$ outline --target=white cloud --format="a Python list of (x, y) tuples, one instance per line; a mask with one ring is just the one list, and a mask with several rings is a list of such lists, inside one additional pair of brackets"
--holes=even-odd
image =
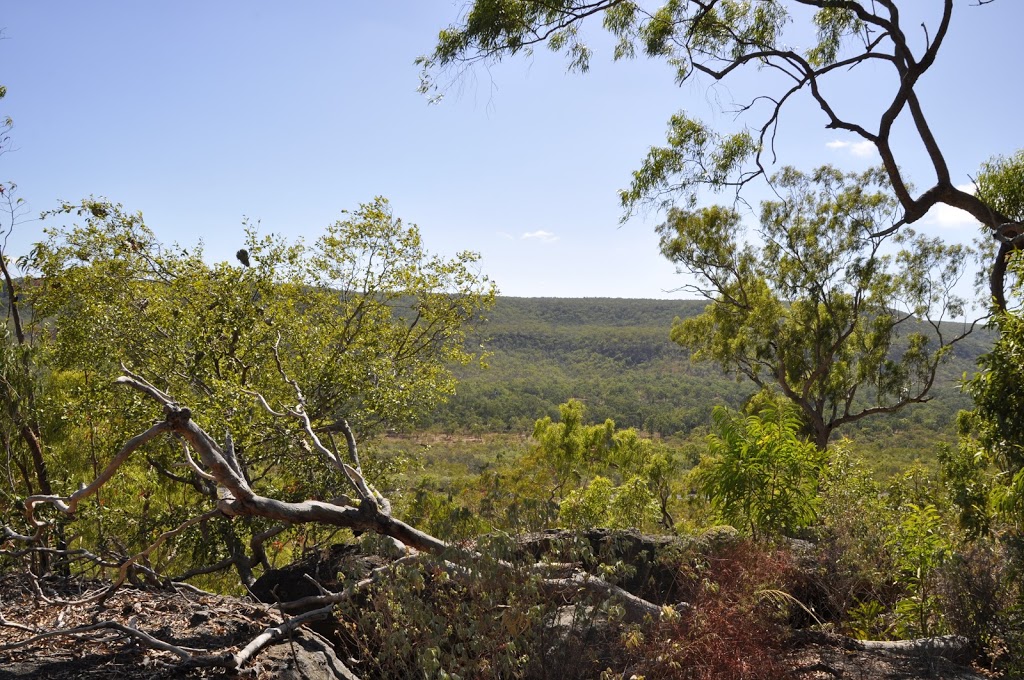
[(543, 230), (536, 230), (538, 231), (523, 233), (520, 239), (527, 240), (537, 240), (546, 243), (550, 243), (558, 240), (558, 236), (550, 232)]
[(858, 142), (854, 142), (838, 140), (834, 140), (826, 143), (826, 147), (835, 150), (846, 150), (852, 155), (859, 158), (868, 158), (874, 156), (877, 152), (874, 144), (866, 140)]
[[(946, 228), (955, 228), (979, 225), (977, 220), (967, 212), (944, 204), (937, 204), (927, 214), (923, 220), (925, 224), (931, 224)], [(961, 190), (972, 194), (976, 193), (976, 187), (973, 183), (969, 183), (956, 186)]]
[(508, 233), (503, 231), (500, 231), (496, 234), (503, 239), (508, 240), (514, 240), (514, 237), (512, 235)]

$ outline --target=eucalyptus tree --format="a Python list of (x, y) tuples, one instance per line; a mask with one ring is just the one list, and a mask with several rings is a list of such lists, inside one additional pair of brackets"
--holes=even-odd
[(696, 277), (695, 284), (685, 287), (710, 301), (702, 314), (674, 324), (672, 339), (693, 352), (694, 359), (711, 360), (763, 387), (775, 386), (798, 407), (817, 445), (824, 449), (835, 429), (875, 414), (895, 412), (911, 404), (928, 401), (940, 365), (955, 343), (972, 331), (974, 322), (946, 323), (962, 318), (966, 304), (956, 291), (968, 263), (969, 248), (921, 236), (908, 229), (897, 232), (885, 229), (900, 206), (888, 189), (884, 170), (845, 174), (827, 165), (808, 175), (787, 167), (772, 179), (782, 193), (779, 200), (762, 202), (756, 247), (744, 239), (740, 213), (720, 205), (694, 210), (672, 209), (660, 229), (662, 254)]
[[(593, 53), (584, 38), (584, 27), (599, 22), (616, 40), (613, 59), (632, 58), (638, 53), (668, 62), (678, 84), (739, 81), (744, 72), (757, 72), (756, 90), (749, 100), (736, 102), (733, 109), (745, 124), (738, 132), (708, 124), (683, 111), (670, 117), (666, 146), (652, 147), (621, 198), (627, 215), (643, 202), (692, 204), (701, 188), (739, 190), (769, 173), (774, 162), (779, 123), (796, 102), (810, 100), (821, 113), (824, 127), (853, 134), (877, 150), (901, 212), (890, 230), (918, 221), (938, 203), (960, 208), (994, 230), (1002, 241), (991, 271), (991, 293), (998, 307), (1005, 307), (1004, 281), (1008, 253), (1016, 247), (1024, 230), (1014, 216), (1003, 212), (1001, 207), (958, 187), (919, 93), (924, 77), (934, 66), (954, 19), (954, 0), (929, 3), (899, 0), (669, 0), (659, 5), (633, 0), (473, 0), (457, 23), (441, 31), (434, 52), (421, 58), (424, 91), (443, 94), (450, 81), (475, 62), (491, 63), (544, 46), (567, 55), (570, 70), (587, 71)], [(847, 111), (830, 94), (855, 85), (848, 79), (872, 67), (878, 72), (865, 96), (877, 103), (868, 113)], [(924, 150), (934, 176), (915, 190), (905, 175), (899, 155), (909, 142)], [(806, 49), (792, 46), (810, 40)]]
[[(13, 510), (28, 496), (65, 497), (62, 491), (101, 475), (108, 454), (134, 435), (148, 405), (113, 384), (118, 375), (146, 376), (157, 392), (187, 403), (203, 427), (229, 433), (233, 472), (259, 493), (284, 499), (333, 498), (350, 486), (341, 462), (362, 474), (357, 442), (386, 427), (400, 426), (435, 406), (455, 389), (449, 366), (474, 358), (465, 338), (495, 299), (495, 286), (477, 270), (477, 255), (466, 252), (449, 259), (425, 251), (417, 228), (393, 216), (387, 201), (379, 197), (333, 224), (313, 243), (289, 242), (248, 229), (236, 262), (209, 263), (202, 249), (160, 243), (139, 214), (97, 199), (64, 205), (45, 217), (53, 225), (20, 265), (33, 275), (21, 296), (32, 317), (25, 332), (36, 353), (34, 360), (50, 384), (45, 404), (50, 430), (45, 454), (51, 470), (59, 470), (50, 490), (15, 484)], [(79, 514), (79, 537), (90, 550), (125, 550), (148, 543), (158, 528), (194, 515), (196, 508), (222, 497), (225, 486), (182, 459), (181, 444), (164, 438), (161, 445), (143, 447), (144, 459), (123, 467), (115, 482), (96, 488), (108, 497)], [(204, 535), (188, 537), (174, 561), (181, 575), (234, 565), (248, 584), (254, 567), (267, 561), (260, 545), (268, 532), (286, 529), (264, 521), (230, 522), (204, 521)], [(331, 454), (340, 465), (310, 466), (309, 457)], [(46, 524), (33, 521), (27, 529), (38, 534)]]
[[(961, 458), (962, 470), (969, 476), (981, 477), (992, 462), (998, 473), (992, 481), (998, 508), (1019, 524), (1024, 515), (1024, 419), (1020, 416), (1024, 408), (1024, 317), (1018, 308), (999, 312), (993, 318), (993, 324), (1000, 333), (991, 351), (979, 358), (979, 371), (966, 385), (966, 391), (974, 398), (975, 408), (962, 422), (964, 433), (972, 435), (963, 439), (960, 453), (967, 453)], [(1024, 221), (1024, 151), (1018, 151), (1012, 156), (995, 158), (984, 164), (977, 178), (978, 192), (984, 199), (1015, 219)], [(1022, 293), (1024, 269), (1018, 259), (1010, 262), (1014, 294), (1019, 297)], [(987, 483), (976, 479), (960, 479), (959, 483), (966, 489), (987, 489)], [(974, 507), (966, 508), (975, 516), (987, 510), (985, 502), (975, 498)]]

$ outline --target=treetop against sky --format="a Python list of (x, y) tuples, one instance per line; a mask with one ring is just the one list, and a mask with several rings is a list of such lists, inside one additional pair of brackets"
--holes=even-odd
[[(662, 60), (637, 59), (613, 62), (614, 39), (594, 24), (585, 37), (594, 51), (589, 74), (566, 74), (566, 59), (540, 46), (533, 55), (467, 71), (437, 106), (418, 92), (417, 56), (432, 52), (440, 29), (457, 22), (464, 7), (452, 2), (354, 3), (312, 2), (290, 7), (268, 2), (80, 3), (11, 3), (4, 15), (4, 114), (14, 118), (13, 152), (6, 154), (4, 180), (15, 181), (32, 214), (93, 194), (144, 212), (148, 223), (163, 240), (188, 244), (203, 238), (211, 257), (229, 259), (241, 244), (243, 217), (261, 221), (262, 231), (313, 237), (348, 210), (381, 194), (391, 199), (395, 214), (420, 225), (427, 248), (448, 255), (467, 248), (482, 253), (481, 266), (508, 295), (667, 297), (684, 282), (660, 255), (654, 226), (665, 218), (656, 211), (641, 211), (621, 227), (618, 190), (626, 188), (650, 146), (663, 144), (668, 118), (682, 110), (723, 130), (740, 129), (732, 105), (745, 102), (769, 75), (761, 71), (726, 86), (700, 80), (674, 86), (672, 69)], [(934, 65), (925, 75), (918, 92), (958, 186), (969, 186), (982, 161), (1024, 147), (1019, 118), (1022, 96), (1016, 33), (1024, 22), (1024, 4), (1002, 0), (984, 6), (957, 1), (949, 33)], [(805, 96), (784, 111), (776, 139), (778, 161), (808, 170), (825, 162), (858, 172), (880, 161), (874, 150), (852, 135), (828, 129), (821, 111)], [(881, 67), (863, 66), (827, 94), (849, 118), (869, 117), (882, 104), (871, 93), (889, 74)], [(893, 132), (894, 149), (909, 179), (925, 187), (934, 181), (923, 150), (899, 120)], [(970, 241), (979, 231), (967, 214), (945, 207), (934, 210), (915, 227), (953, 241)], [(22, 252), (42, 233), (40, 222), (27, 222), (15, 236), (13, 252)], [(770, 195), (763, 188), (744, 194), (751, 206)], [(904, 10), (925, 15), (936, 2), (930, 0)]]

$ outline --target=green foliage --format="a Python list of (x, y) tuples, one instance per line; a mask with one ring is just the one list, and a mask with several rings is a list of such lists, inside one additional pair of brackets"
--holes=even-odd
[[(718, 206), (691, 211), (673, 209), (660, 229), (662, 254), (698, 279), (691, 289), (710, 301), (701, 315), (676, 322), (671, 339), (693, 352), (694, 359), (711, 361), (748, 378), (759, 386), (775, 385), (797, 405), (818, 447), (826, 447), (833, 430), (871, 415), (894, 412), (910, 404), (926, 402), (941, 363), (949, 357), (951, 347), (973, 329), (972, 323), (952, 332), (936, 323), (943, 317), (963, 315), (964, 302), (952, 292), (965, 267), (969, 250), (904, 231), (894, 238), (903, 247), (895, 256), (884, 254), (885, 227), (894, 221), (897, 207), (881, 170), (846, 174), (824, 166), (809, 176), (787, 167), (774, 178), (778, 190), (787, 192), (783, 200), (763, 202), (758, 236), (764, 245), (759, 251), (741, 239), (739, 214)], [(898, 329), (917, 326), (901, 335)]]
[(573, 490), (561, 503), (559, 509), (559, 524), (565, 528), (580, 530), (596, 527), (606, 527), (614, 529), (644, 528), (653, 526), (658, 519), (658, 507), (657, 500), (647, 481), (638, 476), (632, 477), (617, 487), (611, 480), (597, 475), (585, 487)]
[(962, 534), (956, 530), (956, 519), (945, 486), (919, 469), (910, 469), (884, 486), (873, 479), (862, 462), (851, 459), (843, 445), (833, 453), (827, 473), (823, 477), (820, 519), (823, 540), (818, 548), (827, 566), (826, 578), (827, 603), (822, 607), (822, 615), (836, 618), (849, 633), (859, 638), (913, 638), (940, 634), (951, 630), (950, 616), (960, 615), (952, 611), (946, 562), (968, 547)]
[[(476, 255), (465, 252), (448, 261), (425, 251), (417, 229), (394, 217), (386, 200), (379, 198), (332, 225), (313, 244), (292, 243), (248, 229), (238, 263), (207, 263), (201, 249), (160, 244), (139, 215), (98, 199), (65, 205), (47, 216), (51, 222), (70, 218), (81, 223), (47, 228), (44, 238), (20, 264), (36, 277), (25, 281), (21, 304), (31, 312), (26, 348), (7, 342), (0, 363), (10, 389), (19, 389), (14, 372), (17, 352), (31, 352), (40, 434), (57, 493), (67, 494), (79, 484), (93, 479), (106, 462), (153, 414), (138, 398), (110, 384), (126, 365), (192, 409), (201, 427), (229, 431), (246, 476), (259, 493), (286, 500), (331, 499), (348, 485), (330, 466), (314, 463), (296, 419), (274, 417), (253, 397), (257, 392), (278, 410), (302, 408), (330, 445), (341, 421), (349, 423), (360, 440), (409, 421), (443, 401), (455, 389), (450, 367), (473, 359), (465, 340), (496, 295), (492, 284), (476, 272)], [(118, 536), (124, 551), (148, 544), (160, 529), (176, 525), (216, 498), (216, 488), (182, 464), (180, 446), (151, 444), (101, 491), (92, 524), (79, 520), (75, 535), (86, 544), (106, 549), (103, 536)], [(183, 571), (230, 556), (266, 525), (259, 520), (217, 520), (201, 528), (205, 538), (222, 531), (219, 541), (184, 536), (153, 556), (168, 571)], [(374, 482), (387, 483), (393, 472), (369, 459), (364, 469)], [(26, 476), (4, 508), (12, 513), (19, 499), (34, 490)]]
[(578, 529), (600, 526), (649, 530), (657, 523), (670, 528), (674, 520), (670, 508), (681, 468), (677, 459), (666, 446), (640, 436), (632, 429), (618, 430), (611, 419), (596, 425), (586, 425), (586, 410), (582, 402), (571, 400), (559, 407), (561, 418), (557, 422), (548, 417), (536, 421), (532, 449), (517, 461), (484, 473), (479, 480), (476, 504), (484, 518), (495, 526), (514, 531), (533, 531), (559, 526)]
[[(719, 190), (733, 183), (731, 177), (742, 174), (742, 168), (754, 155), (759, 148), (755, 139), (748, 131), (727, 135), (717, 133), (705, 124), (680, 112), (670, 118), (666, 147), (651, 147), (639, 171), (634, 171), (630, 188), (620, 192), (620, 201), (626, 210), (624, 219), (630, 215), (631, 208), (646, 197), (672, 193), (680, 176), (685, 177), (684, 186), (705, 184)], [(695, 194), (689, 198), (695, 201)]]
[(864, 24), (853, 9), (842, 7), (825, 7), (815, 12), (814, 23), (818, 30), (818, 44), (807, 51), (806, 56), (809, 63), (816, 67), (828, 66), (835, 63), (844, 38), (858, 35), (864, 31)]
[(888, 618), (892, 606), (901, 593), (893, 587), (896, 571), (893, 558), (886, 544), (889, 528), (895, 520), (895, 512), (882, 485), (875, 480), (863, 461), (851, 457), (846, 441), (831, 450), (829, 463), (822, 477), (820, 492), (819, 513), (823, 537), (820, 548), (825, 563), (830, 565), (825, 573), (824, 600), (817, 608), (825, 618), (842, 621), (848, 632), (855, 637), (873, 639), (885, 638), (890, 628)]
[(1024, 221), (1024, 150), (1020, 150), (1008, 157), (998, 156), (983, 164), (976, 179), (977, 195), (988, 205), (998, 212), (1013, 220)]
[(932, 586), (935, 573), (951, 553), (953, 544), (942, 517), (934, 505), (907, 504), (893, 528), (886, 546), (893, 554), (897, 573), (897, 584), (906, 591), (906, 596), (899, 599), (895, 605), (895, 634), (901, 638), (926, 637), (936, 633), (936, 627), (940, 625), (933, 620), (939, 613), (939, 603)]
[[(6, 116), (0, 120), (0, 153), (10, 149), (10, 132), (13, 127), (13, 120), (10, 116)], [(16, 187), (12, 182), (5, 182), (2, 186), (2, 190), (0, 194), (7, 194)], [(0, 84), (0, 99), (5, 98), (8, 92), (6, 85)], [(14, 225), (7, 225), (9, 229)]]
[(555, 498), (562, 498), (567, 486), (580, 481), (595, 466), (604, 459), (611, 446), (614, 432), (614, 424), (610, 419), (599, 425), (589, 426), (584, 424), (585, 408), (581, 401), (571, 400), (559, 407), (561, 419), (557, 423), (548, 417), (537, 421), (533, 435), (537, 445), (535, 458), (549, 469), (553, 485), (552, 493)]
[[(963, 436), (959, 446), (939, 445), (938, 456), (945, 490), (952, 504), (959, 511), (959, 526), (972, 538), (977, 538), (987, 535), (995, 519), (992, 504), (992, 483), (989, 458), (984, 452), (973, 445), (968, 436)], [(971, 420), (970, 414), (965, 413), (961, 415), (961, 428), (966, 432)]]
[[(961, 421), (962, 445), (968, 453), (993, 463), (998, 473), (992, 486), (993, 502), (1004, 518), (1018, 525), (1024, 508), (1024, 428), (1020, 415), (1024, 402), (1024, 317), (1018, 308), (999, 311), (992, 319), (992, 324), (1000, 333), (991, 351), (978, 360), (980, 370), (964, 387), (974, 400), (974, 410)], [(1024, 176), (1024, 151), (1011, 157), (994, 159), (983, 165), (977, 180), (979, 196), (1012, 219), (1024, 219), (1024, 194), (1021, 190), (1021, 181)], [(1009, 256), (1008, 270), (1014, 279), (1012, 293), (1019, 298), (1022, 292), (1022, 276), (1024, 265), (1019, 256)]]
[(437, 404), (453, 387), (445, 364), (467, 361), (471, 356), (463, 347), (467, 326), (494, 295), (487, 282), (471, 272), (475, 256), (466, 252), (449, 262), (424, 252), (418, 232), (392, 216), (386, 200), (379, 199), (333, 225), (312, 245), (292, 244), (248, 230), (246, 247), (251, 266), (206, 265), (201, 250), (171, 249), (158, 244), (138, 214), (128, 214), (121, 207), (89, 201), (60, 211), (86, 216), (84, 226), (51, 230), (26, 263), (42, 278), (30, 299), (35, 313), (55, 326), (54, 362), (62, 368), (91, 365), (112, 371), (119, 361), (163, 378), (184, 399), (183, 388), (195, 392), (197, 398), (235, 410), (238, 406), (208, 396), (226, 388), (231, 402), (241, 399), (239, 389), (289, 389), (276, 370), (275, 346), (285, 373), (304, 386), (311, 416), (325, 419), (347, 417), (359, 431), (385, 423), (398, 423)]
[(414, 490), (412, 499), (403, 513), (404, 520), (429, 534), (447, 541), (463, 541), (470, 540), (488, 531), (490, 527), (483, 518), (465, 506), (455, 502), (451, 494), (443, 495), (421, 485)]
[(713, 432), (708, 438), (708, 455), (694, 471), (696, 484), (709, 498), (722, 519), (755, 535), (789, 534), (815, 520), (818, 478), (825, 460), (823, 453), (799, 436), (800, 422), (794, 409), (784, 403), (763, 408), (758, 414), (742, 418), (720, 407), (715, 409), (713, 417)]
[(566, 528), (577, 530), (607, 525), (612, 501), (615, 495), (615, 487), (612, 481), (602, 476), (597, 476), (589, 481), (586, 487), (573, 490), (561, 503), (559, 509), (559, 523)]

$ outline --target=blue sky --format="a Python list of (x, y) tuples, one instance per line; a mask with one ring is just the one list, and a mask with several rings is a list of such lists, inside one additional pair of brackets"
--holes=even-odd
[[(1, 80), (9, 89), (1, 112), (14, 118), (14, 152), (4, 155), (0, 179), (15, 181), (33, 213), (94, 194), (143, 212), (162, 240), (191, 244), (202, 238), (212, 259), (229, 258), (242, 243), (242, 217), (260, 220), (262, 231), (314, 238), (344, 210), (384, 194), (398, 215), (421, 226), (428, 249), (448, 255), (467, 249), (482, 253), (482, 268), (507, 296), (682, 297), (672, 291), (684, 282), (657, 253), (656, 214), (640, 215), (622, 227), (616, 191), (625, 187), (649, 146), (662, 143), (668, 116), (682, 108), (729, 128), (733, 117), (715, 111), (715, 103), (740, 99), (756, 79), (727, 87), (674, 86), (669, 68), (657, 61), (611, 62), (609, 41), (597, 31), (591, 35), (596, 52), (589, 75), (566, 74), (564, 58), (543, 51), (469, 74), (440, 104), (430, 106), (417, 89), (419, 72), (412, 60), (430, 50), (438, 30), (457, 19), (463, 3), (438, 0), (390, 2), (195, 2), (61, 1), (4, 3)], [(922, 90), (925, 107), (958, 182), (966, 184), (981, 162), (1024, 146), (1020, 29), (1024, 24), (1024, 2), (1002, 0), (980, 8), (965, 0), (957, 3), (952, 31)], [(827, 162), (858, 170), (878, 159), (856, 139), (825, 130), (820, 112), (802, 104), (787, 112), (778, 139), (782, 160), (806, 169)], [(852, 116), (871, 115), (873, 75), (865, 70), (831, 93)], [(919, 228), (956, 240), (970, 240), (977, 228), (955, 210), (930, 215)], [(907, 144), (902, 163), (921, 186), (931, 182), (919, 149)], [(13, 241), (13, 252), (23, 252), (42, 227), (36, 222), (23, 225)], [(936, 0), (914, 0), (913, 9), (924, 12)]]

